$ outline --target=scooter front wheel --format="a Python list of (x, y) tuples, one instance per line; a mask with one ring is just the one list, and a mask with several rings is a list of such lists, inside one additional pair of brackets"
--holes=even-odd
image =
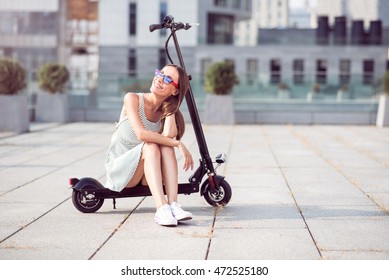
[(212, 206), (223, 206), (227, 205), (230, 200), (232, 195), (232, 191), (230, 186), (228, 182), (224, 180), (223, 180), (219, 182), (219, 187), (217, 188), (213, 191), (210, 190), (210, 186), (208, 181), (207, 184), (205, 188), (204, 197), (207, 202)]
[(92, 213), (98, 211), (102, 206), (104, 202), (104, 199), (96, 198), (95, 198), (93, 194), (76, 190), (73, 190), (72, 195), (72, 201), (75, 208), (81, 212), (86, 213)]

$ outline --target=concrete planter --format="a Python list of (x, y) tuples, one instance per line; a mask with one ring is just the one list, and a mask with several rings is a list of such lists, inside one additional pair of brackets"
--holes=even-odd
[(21, 133), (29, 131), (29, 124), (30, 124), (29, 120), (28, 105), (27, 96), (19, 95), (0, 95), (0, 131), (11, 131)]
[(382, 94), (379, 98), (378, 112), (377, 113), (376, 126), (380, 127), (384, 127), (389, 126), (389, 96), (387, 95)]
[(54, 122), (65, 123), (69, 121), (69, 99), (67, 94), (55, 94), (41, 93), (37, 95), (35, 111), (35, 121), (40, 122)]
[(234, 110), (233, 99), (232, 95), (221, 95), (207, 94), (205, 99), (204, 116), (203, 122), (207, 124), (215, 124), (230, 125), (235, 124), (235, 115)]

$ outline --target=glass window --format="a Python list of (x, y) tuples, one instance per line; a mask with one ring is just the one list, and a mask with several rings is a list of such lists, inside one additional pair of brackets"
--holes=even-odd
[(318, 83), (325, 84), (327, 81), (327, 60), (323, 59), (318, 59), (316, 62), (316, 82)]
[(208, 29), (207, 44), (233, 44), (233, 31), (234, 27), (233, 16), (216, 14), (208, 14)]
[(164, 48), (160, 48), (162, 49), (159, 49), (159, 69), (161, 69), (167, 64), (167, 60), (166, 53)]
[(281, 63), (280, 59), (274, 59), (270, 60), (270, 83), (275, 84), (279, 83), (281, 80)]
[(293, 62), (292, 66), (293, 68), (293, 82), (296, 84), (303, 84), (304, 82), (304, 60), (302, 59), (294, 59)]
[(246, 63), (246, 69), (247, 83), (250, 85), (252, 85), (255, 81), (257, 77), (258, 69), (258, 63), (257, 59), (248, 59)]
[(137, 17), (136, 10), (136, 3), (130, 3), (129, 6), (129, 35), (136, 35), (136, 15)]
[(233, 8), (236, 9), (241, 9), (241, 0), (233, 0), (232, 5)]
[(220, 7), (226, 7), (227, 5), (227, 1), (225, 0), (214, 0), (214, 5)]
[[(160, 20), (161, 24), (164, 20), (164, 19), (167, 15), (167, 13), (168, 7), (166, 2), (161, 2), (160, 5)], [(167, 34), (167, 30), (168, 29), (164, 28), (160, 30), (160, 34), (161, 36), (165, 36)]]
[(128, 55), (128, 70), (129, 76), (135, 76), (136, 74), (137, 69), (137, 65), (136, 50), (134, 49), (130, 49)]
[(374, 75), (374, 60), (368, 59), (363, 61), (363, 84), (372, 84)]
[(346, 59), (342, 59), (339, 63), (339, 83), (342, 85), (348, 84), (350, 80), (351, 61), (352, 60)]

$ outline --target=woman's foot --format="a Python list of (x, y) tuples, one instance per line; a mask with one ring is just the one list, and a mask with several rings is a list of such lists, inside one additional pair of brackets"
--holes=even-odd
[(177, 226), (178, 222), (176, 218), (173, 216), (171, 207), (167, 204), (164, 205), (157, 209), (154, 219), (154, 220), (157, 224), (165, 226)]
[(174, 217), (177, 221), (183, 221), (192, 219), (192, 213), (189, 212), (182, 209), (180, 205), (176, 202), (174, 202), (169, 206), (171, 207), (171, 211)]

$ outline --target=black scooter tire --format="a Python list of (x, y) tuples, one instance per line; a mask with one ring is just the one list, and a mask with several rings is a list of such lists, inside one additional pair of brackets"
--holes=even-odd
[(83, 213), (93, 213), (99, 210), (102, 206), (104, 202), (104, 199), (94, 199), (90, 200), (86, 203), (85, 203), (80, 202), (85, 198), (82, 192), (75, 190), (73, 190), (72, 195), (72, 202), (76, 209)]
[(217, 192), (215, 194), (210, 191), (210, 186), (208, 181), (207, 184), (205, 188), (204, 197), (208, 204), (212, 206), (226, 206), (229, 202), (232, 196), (232, 190), (228, 182), (224, 180), (223, 180), (219, 182), (219, 188)]

